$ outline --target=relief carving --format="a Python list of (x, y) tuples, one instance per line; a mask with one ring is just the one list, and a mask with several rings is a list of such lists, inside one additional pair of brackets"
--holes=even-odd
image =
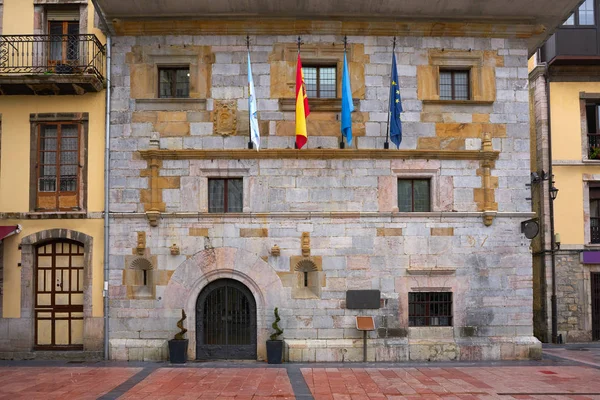
[(237, 130), (237, 105), (235, 101), (215, 101), (214, 109), (213, 113), (214, 133), (225, 136), (235, 135)]

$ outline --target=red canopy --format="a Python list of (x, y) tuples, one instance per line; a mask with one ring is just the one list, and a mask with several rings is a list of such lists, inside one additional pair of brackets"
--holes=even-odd
[(0, 243), (5, 238), (13, 234), (17, 234), (21, 232), (21, 227), (20, 225), (16, 225), (4, 226), (0, 225)]

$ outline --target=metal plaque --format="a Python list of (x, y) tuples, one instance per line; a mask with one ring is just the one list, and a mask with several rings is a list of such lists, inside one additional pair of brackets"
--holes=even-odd
[(380, 309), (380, 290), (348, 290), (346, 293), (346, 309)]

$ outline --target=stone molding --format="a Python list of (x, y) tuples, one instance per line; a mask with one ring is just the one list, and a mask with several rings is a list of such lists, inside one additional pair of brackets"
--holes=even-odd
[(21, 239), (21, 309), (20, 318), (23, 322), (22, 330), (19, 334), (19, 342), (26, 346), (26, 350), (31, 350), (34, 345), (35, 318), (34, 314), (35, 296), (34, 282), (35, 264), (35, 250), (36, 246), (52, 241), (76, 241), (84, 247), (83, 307), (84, 325), (84, 350), (101, 350), (103, 331), (98, 332), (98, 327), (103, 318), (92, 318), (92, 305), (93, 237), (77, 231), (66, 229), (50, 229), (31, 234)]
[(308, 149), (304, 150), (288, 149), (266, 149), (259, 151), (243, 149), (221, 150), (158, 150), (152, 149), (139, 151), (142, 159), (149, 160), (153, 159), (160, 160), (187, 160), (220, 159), (238, 160), (243, 159), (321, 159), (325, 160), (334, 159), (422, 159), (457, 160), (482, 160), (495, 161), (501, 152), (489, 150), (395, 150), (373, 149)]
[(29, 220), (48, 219), (102, 219), (104, 214), (103, 212), (31, 212), (0, 212), (0, 220), (13, 219), (25, 219)]
[(241, 249), (223, 247), (208, 249), (195, 254), (178, 266), (168, 283), (164, 293), (164, 303), (166, 308), (173, 310), (185, 309), (188, 318), (186, 322), (189, 341), (188, 353), (189, 359), (195, 359), (196, 343), (196, 302), (203, 288), (211, 282), (220, 279), (225, 278), (238, 280), (248, 288), (256, 300), (257, 324), (257, 353), (259, 359), (266, 359), (265, 343), (270, 331), (268, 322), (271, 318), (273, 308), (282, 304), (285, 291), (280, 280), (275, 271), (270, 265), (255, 254)]
[[(342, 99), (340, 98), (331, 99), (319, 98), (313, 98), (309, 99), (310, 112), (341, 112), (341, 103)], [(295, 111), (296, 104), (296, 100), (292, 98), (279, 98), (279, 109), (282, 111)], [(360, 100), (357, 98), (353, 98), (353, 104), (355, 109), (359, 109)]]
[(114, 19), (112, 25), (117, 35), (129, 36), (154, 35), (287, 35), (293, 32), (298, 35), (311, 34), (361, 36), (394, 36), (445, 37), (473, 37), (518, 38), (525, 39), (541, 34), (546, 30), (545, 26), (539, 24), (479, 23), (449, 22), (423, 22), (405, 21), (401, 22), (379, 21), (375, 22), (359, 21), (330, 21), (281, 19), (263, 19), (258, 23), (254, 20), (228, 20), (218, 19), (196, 20), (149, 20), (139, 21)]

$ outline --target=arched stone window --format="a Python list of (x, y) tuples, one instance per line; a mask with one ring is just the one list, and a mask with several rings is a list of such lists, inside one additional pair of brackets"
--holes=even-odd
[(320, 298), (322, 283), (324, 276), (315, 263), (309, 259), (302, 259), (295, 264), (294, 271), (296, 276), (295, 283), (292, 289), (292, 296), (295, 298)]
[(127, 287), (128, 297), (138, 299), (153, 299), (155, 296), (155, 286), (154, 267), (151, 261), (144, 257), (138, 257), (131, 261), (128, 269), (124, 271), (124, 283)]

